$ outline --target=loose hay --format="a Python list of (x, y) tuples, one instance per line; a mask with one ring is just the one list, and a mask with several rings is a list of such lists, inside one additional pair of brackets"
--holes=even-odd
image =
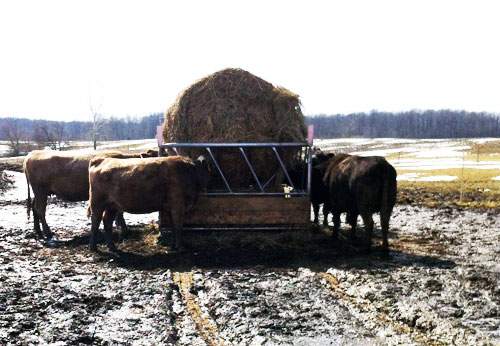
[[(300, 108), (300, 102), (297, 95), (282, 87), (276, 87), (246, 71), (239, 69), (226, 69), (205, 77), (181, 92), (176, 101), (166, 112), (163, 127), (163, 137), (165, 142), (211, 142), (215, 143), (228, 142), (304, 142), (306, 138), (305, 120)], [(227, 149), (216, 152), (216, 157), (232, 187), (242, 187), (251, 182), (250, 173), (244, 160), (236, 149)], [(266, 180), (279, 170), (279, 163), (270, 149), (248, 149), (247, 154), (259, 177)], [(287, 148), (279, 150), (285, 164), (290, 163), (297, 153), (296, 149)], [(194, 158), (201, 152), (193, 149), (181, 152)]]

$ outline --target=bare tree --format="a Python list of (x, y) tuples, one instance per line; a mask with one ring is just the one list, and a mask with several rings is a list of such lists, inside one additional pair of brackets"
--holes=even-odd
[(69, 143), (65, 140), (65, 122), (55, 122), (39, 121), (35, 126), (35, 133), (34, 137), (36, 142), (42, 147), (46, 147), (47, 146), (54, 150), (61, 150), (65, 148)]
[(106, 123), (106, 122), (100, 110), (102, 103), (101, 103), (96, 107), (93, 106), (91, 101), (90, 103), (90, 107), (92, 120), (92, 138), (94, 150), (98, 149), (97, 148), (97, 140), (100, 135), (101, 135), (101, 131)]
[(11, 150), (11, 154), (14, 156), (19, 156), (21, 152), (22, 146), (23, 146), (22, 139), (25, 135), (25, 131), (18, 120), (11, 120), (13, 121), (4, 122), (2, 125), (2, 131), (9, 142), (9, 146)]

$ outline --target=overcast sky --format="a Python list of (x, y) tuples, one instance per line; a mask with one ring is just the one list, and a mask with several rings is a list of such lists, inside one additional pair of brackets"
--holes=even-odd
[(164, 112), (174, 101), (178, 93), (201, 77), (227, 67), (242, 68), (274, 84), (283, 86), (300, 95), (304, 114), (366, 112), (374, 109), (388, 111), (449, 108), (500, 113), (500, 1), (469, 1), (403, 1), (179, 1), (17, 1), (0, 1), (0, 117), (11, 116), (65, 120), (90, 120), (90, 104), (102, 104), (101, 111), (107, 116), (141, 116), (154, 112)]

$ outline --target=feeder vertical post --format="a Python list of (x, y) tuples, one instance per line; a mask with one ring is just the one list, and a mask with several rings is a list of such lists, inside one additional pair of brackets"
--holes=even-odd
[(312, 150), (314, 135), (314, 126), (309, 124), (308, 129), (308, 149), (307, 168), (307, 172), (308, 170), (307, 177), (307, 195), (310, 196), (311, 192), (311, 185), (312, 165)]
[[(158, 147), (158, 156), (161, 157), (163, 152), (162, 148), (163, 142), (162, 130), (162, 126), (158, 124), (157, 129), (156, 136)], [(162, 210), (159, 210), (158, 215), (158, 230), (161, 236), (163, 234), (162, 227), (163, 222), (162, 219)]]
[(464, 174), (465, 156), (465, 151), (463, 151), (463, 157), (461, 177), (460, 197), (460, 203), (462, 203), (463, 197), (463, 192), (464, 178)]
[(156, 137), (158, 146), (158, 156), (162, 156), (162, 148), (163, 140), (162, 131), (162, 127), (163, 126), (159, 125), (157, 127)]

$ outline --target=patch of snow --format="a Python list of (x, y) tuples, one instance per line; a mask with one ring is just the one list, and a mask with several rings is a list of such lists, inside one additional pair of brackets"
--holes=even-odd
[(458, 179), (458, 177), (457, 176), (441, 175), (438, 175), (434, 176), (429, 176), (420, 178), (419, 181), (425, 181), (429, 182), (436, 181), (452, 181)]
[(500, 139), (498, 138), (473, 138), (475, 139), (470, 139), (471, 142), (479, 144), (483, 144), (489, 142), (500, 141)]
[(134, 150), (145, 150), (154, 149), (158, 149), (157, 142), (155, 139), (153, 143), (147, 143), (143, 145), (134, 147)]
[(462, 151), (469, 150), (470, 150), (471, 146), (456, 146), (452, 147), (442, 147), (434, 149), (417, 152), (416, 155), (419, 158), (423, 158), (444, 157), (460, 157), (464, 155)]
[(414, 169), (421, 170), (454, 169), (455, 168), (478, 169), (500, 169), (500, 162), (496, 161), (482, 161), (478, 162), (474, 161), (449, 158), (442, 158), (440, 159), (425, 159), (419, 160), (413, 159), (389, 160), (390, 163), (396, 168), (400, 170), (412, 170)]
[(10, 151), (10, 147), (7, 145), (0, 144), (0, 155), (4, 155), (8, 153)]
[(406, 174), (398, 175), (397, 180), (400, 181), (425, 181), (429, 182), (434, 181), (452, 181), (458, 179), (458, 177), (456, 176), (442, 175), (438, 175), (421, 177), (421, 173), (404, 173)]
[(330, 144), (339, 143), (349, 143), (353, 144), (366, 143), (372, 143), (373, 141), (372, 139), (362, 138), (336, 138), (334, 139), (315, 139), (314, 141), (314, 145)]
[[(17, 187), (14, 189), (7, 189), (2, 196), (2, 200), (5, 201), (16, 202), (23, 201), (27, 199), (28, 192), (28, 188), (25, 175), (26, 174), (18, 172), (6, 170), (4, 171), (13, 181), (13, 185)], [(33, 194), (32, 197), (33, 199)]]
[(414, 181), (419, 178), (419, 176), (422, 174), (418, 173), (406, 173), (397, 176), (397, 181)]
[(394, 153), (401, 153), (404, 151), (400, 149), (402, 148), (396, 148), (392, 149), (388, 149), (374, 150), (366, 151), (354, 152), (350, 153), (353, 155), (366, 156), (387, 156)]
[(98, 146), (98, 149), (106, 149), (119, 147), (126, 146), (133, 146), (148, 143), (156, 143), (156, 139), (145, 139), (141, 140), (128, 140), (109, 142)]

